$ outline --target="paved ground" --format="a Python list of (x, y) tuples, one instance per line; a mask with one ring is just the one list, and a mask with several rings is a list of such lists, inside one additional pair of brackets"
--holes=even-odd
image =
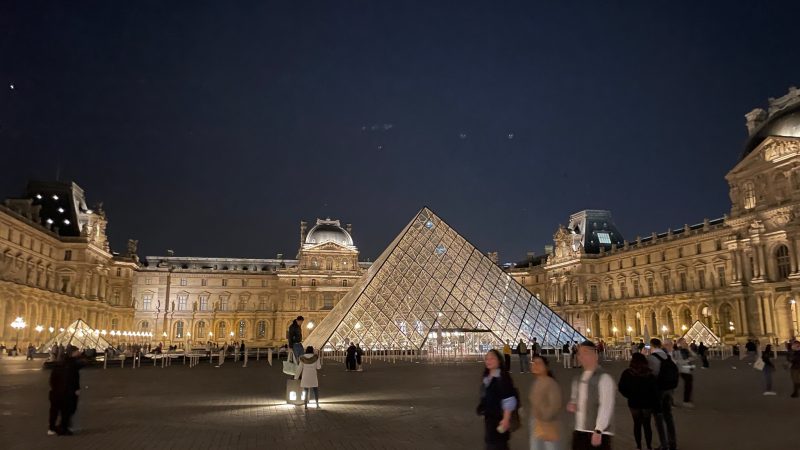
[[(178, 365), (163, 369), (146, 366), (139, 368), (87, 369), (82, 372), (83, 389), (76, 424), (76, 437), (46, 437), (47, 406), (46, 390), (48, 371), (41, 369), (41, 363), (8, 358), (0, 359), (0, 448), (9, 449), (179, 449), (482, 449), (482, 422), (474, 413), (481, 366), (476, 363), (441, 365), (375, 362), (363, 373), (345, 373), (342, 364), (327, 360), (321, 377), (322, 410), (309, 409), (285, 405), (285, 378), (278, 367), (251, 360), (248, 368), (229, 362), (219, 369), (206, 363), (194, 368)], [(728, 362), (714, 361), (711, 369), (700, 372), (696, 378), (696, 410), (676, 410), (680, 449), (797, 449), (800, 436), (797, 419), (800, 408), (800, 400), (788, 398), (788, 373), (780, 369), (776, 374), (778, 397), (761, 396), (760, 373), (740, 363), (735, 371)], [(616, 417), (618, 433), (615, 448), (632, 450), (631, 421), (623, 400), (619, 396)], [(513, 374), (524, 396), (528, 392), (529, 376)], [(525, 432), (515, 433), (511, 448), (526, 448)], [(556, 375), (564, 387), (575, 372), (557, 368)], [(605, 364), (615, 376), (623, 369), (622, 363)]]

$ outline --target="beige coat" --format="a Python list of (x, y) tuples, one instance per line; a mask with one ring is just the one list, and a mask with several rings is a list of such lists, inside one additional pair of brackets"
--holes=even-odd
[(529, 399), (531, 413), (534, 419), (534, 428), (531, 432), (531, 436), (543, 440), (554, 441), (559, 439), (559, 434), (560, 428), (559, 417), (562, 407), (562, 399), (560, 387), (554, 379), (548, 376), (537, 376), (530, 390)]

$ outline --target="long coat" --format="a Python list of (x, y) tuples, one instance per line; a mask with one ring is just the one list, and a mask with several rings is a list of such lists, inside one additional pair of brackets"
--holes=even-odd
[(300, 361), (297, 372), (295, 376), (295, 379), (301, 378), (301, 388), (307, 388), (318, 387), (318, 380), (317, 371), (322, 369), (321, 361), (317, 355), (311, 354), (305, 354), (300, 357)]

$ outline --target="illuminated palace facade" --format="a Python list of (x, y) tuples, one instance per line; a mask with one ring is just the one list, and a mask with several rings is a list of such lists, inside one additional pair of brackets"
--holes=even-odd
[(749, 139), (740, 160), (726, 176), (731, 200), (730, 214), (724, 217), (648, 236), (626, 240), (618, 230), (609, 211), (589, 210), (573, 214), (566, 225), (555, 232), (553, 250), (544, 256), (529, 258), (507, 269), (513, 276), (585, 335), (613, 342), (650, 336), (678, 336), (696, 320), (701, 320), (727, 342), (743, 341), (751, 336), (765, 341), (784, 341), (798, 335), (800, 288), (800, 96), (800, 90), (792, 88), (788, 94), (778, 99), (770, 99), (768, 111), (756, 109), (746, 115)]
[[(800, 281), (800, 90), (792, 88), (786, 96), (770, 100), (768, 110), (756, 109), (746, 115), (750, 137), (740, 160), (726, 176), (730, 188), (731, 210), (725, 217), (633, 239), (623, 238), (609, 211), (587, 210), (571, 215), (567, 226), (557, 229), (552, 250), (507, 268), (508, 273), (586, 336), (614, 341), (661, 335), (676, 335), (699, 319), (728, 342), (752, 337), (780, 342), (798, 334)], [(365, 272), (370, 263), (360, 262), (349, 224), (319, 219), (310, 227), (302, 221), (297, 258), (259, 259), (151, 256), (139, 261), (135, 241), (130, 241), (124, 254), (112, 253), (106, 235), (107, 220), (101, 206), (88, 208), (83, 190), (74, 183), (30, 183), (24, 196), (5, 200), (0, 210), (0, 343), (13, 344), (18, 332), (9, 325), (19, 316), (28, 324), (19, 333), (20, 344), (40, 341), (79, 318), (97, 329), (151, 333), (156, 341), (181, 345), (243, 340), (253, 345), (282, 345), (290, 320), (301, 314), (309, 328), (320, 322)]]

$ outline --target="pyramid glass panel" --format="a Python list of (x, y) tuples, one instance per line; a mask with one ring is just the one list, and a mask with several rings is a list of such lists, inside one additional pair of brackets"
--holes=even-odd
[(713, 331), (698, 319), (682, 337), (688, 342), (694, 341), (699, 345), (701, 342), (708, 346), (715, 346), (720, 344), (721, 342), (720, 338), (712, 332)]
[(62, 331), (52, 337), (42, 348), (49, 350), (55, 345), (61, 345), (65, 346), (72, 345), (80, 349), (94, 349), (101, 353), (111, 346), (98, 329), (93, 329), (81, 319), (78, 319)]
[(393, 241), (347, 295), (340, 301), (306, 339), (305, 345), (341, 349), (351, 342), (360, 343), (371, 349), (401, 349), (430, 350), (443, 346), (459, 346), (461, 353), (483, 352), (506, 341), (531, 340), (534, 336), (544, 346), (560, 346), (567, 342), (584, 339), (579, 333), (531, 294), (429, 209), (423, 208)]

